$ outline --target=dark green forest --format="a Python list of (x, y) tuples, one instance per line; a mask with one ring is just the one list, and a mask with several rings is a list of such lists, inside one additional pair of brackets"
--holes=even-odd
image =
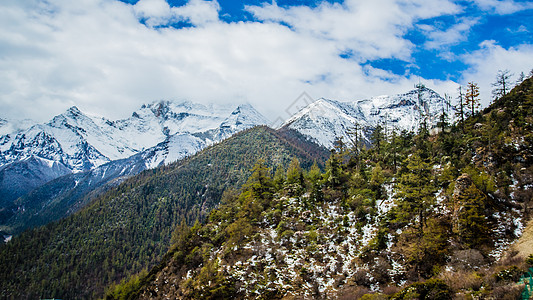
[(170, 297), (189, 299), (227, 299), (231, 298), (286, 299), (312, 298), (371, 299), (518, 299), (525, 286), (516, 284), (533, 259), (504, 252), (506, 246), (519, 236), (525, 222), (531, 218), (533, 171), (533, 79), (528, 79), (481, 112), (474, 113), (457, 124), (449, 124), (443, 114), (437, 133), (432, 134), (423, 123), (418, 133), (396, 132), (386, 136), (378, 128), (373, 135), (373, 148), (338, 141), (323, 170), (296, 159), (284, 162), (284, 168), (275, 168), (263, 161), (257, 161), (250, 176), (240, 190), (228, 190), (222, 196), (221, 203), (204, 222), (180, 222), (172, 234), (171, 249), (157, 266), (108, 289), (106, 299), (163, 299)]
[(327, 158), (327, 151), (307, 142), (297, 133), (289, 131), (275, 131), (266, 127), (258, 127), (242, 132), (191, 157), (167, 166), (145, 171), (131, 178), (97, 198), (79, 212), (60, 221), (27, 231), (15, 237), (8, 244), (0, 246), (0, 290), (1, 298), (10, 299), (60, 298), (67, 299), (93, 299), (103, 296), (106, 287), (126, 277), (156, 265), (168, 250), (173, 229), (181, 220), (192, 226), (196, 220), (203, 220), (212, 208), (217, 206), (224, 191), (239, 188), (250, 174), (254, 163), (261, 159), (270, 167), (288, 164), (292, 158), (297, 157), (305, 167), (310, 167), (315, 161), (322, 165)]

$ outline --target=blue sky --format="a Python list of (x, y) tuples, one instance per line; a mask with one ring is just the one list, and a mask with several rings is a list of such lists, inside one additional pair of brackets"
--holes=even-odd
[(442, 94), (446, 93), (454, 97), (458, 86), (473, 81), (480, 85), (482, 100), (485, 105), (489, 104), (493, 80), (498, 70), (510, 70), (516, 79), (521, 71), (527, 75), (533, 68), (533, 2), (513, 0), (374, 0), (314, 1), (308, 0), (248, 1), (214, 0), (26, 0), (5, 0), (0, 3), (0, 117), (31, 118), (44, 121), (75, 104), (85, 111), (114, 119), (124, 117), (143, 104), (160, 99), (187, 100), (202, 102), (249, 102), (271, 119), (287, 118), (283, 110), (304, 91), (315, 98), (322, 97), (349, 101), (380, 95), (406, 92), (420, 81)]

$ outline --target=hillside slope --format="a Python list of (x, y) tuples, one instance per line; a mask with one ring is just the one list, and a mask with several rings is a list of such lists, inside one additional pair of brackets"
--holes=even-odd
[(328, 154), (323, 150), (316, 150), (320, 155), (311, 156), (299, 146), (295, 147), (278, 133), (266, 127), (258, 127), (245, 131), (204, 150), (192, 157), (168, 166), (145, 171), (105, 193), (79, 212), (58, 222), (25, 232), (0, 248), (0, 263), (3, 267), (0, 273), (0, 294), (6, 298), (17, 298), (34, 299), (38, 297), (87, 299), (102, 296), (106, 286), (121, 279), (130, 274), (136, 273), (157, 263), (168, 249), (172, 229), (181, 219), (191, 224), (197, 219), (201, 219), (219, 203), (223, 191), (240, 186), (246, 180), (255, 161), (262, 159), (270, 166), (287, 164), (292, 157), (297, 157), (305, 166), (309, 166), (316, 160), (320, 163)]
[(378, 147), (359, 153), (346, 148), (337, 148), (330, 158), (323, 174), (316, 169), (305, 172), (293, 161), (286, 173), (272, 177), (261, 164), (257, 164), (251, 176), (238, 194), (226, 195), (222, 205), (211, 213), (207, 222), (190, 227), (182, 224), (175, 229), (172, 248), (156, 268), (110, 290), (107, 298), (160, 299), (262, 299), (301, 298), (305, 299), (358, 298), (368, 293), (367, 299), (450, 299), (454, 298), (499, 299), (517, 299), (524, 287), (516, 284), (525, 269), (524, 256), (502, 256), (511, 243), (521, 237), (526, 223), (531, 217), (533, 185), (533, 79), (529, 79), (482, 112), (434, 136), (422, 129), (417, 135), (392, 136)]

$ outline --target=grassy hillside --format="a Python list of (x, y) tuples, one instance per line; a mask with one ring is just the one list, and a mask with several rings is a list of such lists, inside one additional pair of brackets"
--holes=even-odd
[(218, 205), (222, 194), (225, 190), (240, 187), (249, 175), (254, 163), (261, 158), (267, 165), (273, 167), (286, 164), (295, 156), (305, 165), (310, 166), (316, 159), (319, 163), (328, 154), (321, 150), (314, 150), (314, 156), (303, 150), (302, 145), (294, 146), (282, 135), (266, 127), (257, 127), (236, 135), (231, 138), (204, 150), (192, 157), (165, 167), (145, 171), (110, 190), (77, 213), (60, 221), (22, 233), (6, 245), (0, 247), (0, 293), (3, 298), (19, 299), (54, 298), (72, 299), (95, 298), (103, 295), (105, 287), (127, 276), (150, 268), (157, 263), (168, 250), (172, 229), (182, 220), (192, 225), (195, 220), (204, 218), (212, 208)]
[(110, 290), (107, 299), (139, 298), (146, 299), (215, 299), (244, 298), (279, 299), (283, 298), (400, 299), (517, 299), (524, 287), (516, 284), (526, 267), (526, 255), (533, 253), (504, 252), (510, 244), (522, 235), (526, 223), (530, 218), (533, 198), (533, 79), (529, 79), (484, 111), (455, 126), (444, 125), (440, 134), (432, 136), (423, 128), (415, 135), (404, 133), (373, 142), (381, 146), (368, 150), (350, 149), (340, 143), (330, 158), (324, 173), (315, 168), (305, 173), (295, 160), (286, 166), (287, 171), (272, 176), (260, 162), (239, 193), (225, 193), (222, 205), (211, 213), (205, 223), (189, 227), (184, 223), (177, 226), (173, 235), (173, 246), (158, 266)]

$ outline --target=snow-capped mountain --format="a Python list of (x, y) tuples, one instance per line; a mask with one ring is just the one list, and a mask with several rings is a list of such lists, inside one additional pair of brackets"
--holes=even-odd
[[(143, 106), (128, 118), (114, 121), (101, 117), (85, 114), (76, 107), (69, 108), (66, 112), (55, 117), (47, 123), (34, 125), (26, 129), (0, 136), (0, 177), (13, 177), (12, 173), (21, 168), (6, 168), (10, 165), (25, 161), (42, 162), (31, 164), (40, 166), (38, 174), (45, 174), (32, 180), (33, 184), (28, 183), (27, 188), (34, 188), (58, 176), (70, 172), (75, 173), (87, 171), (115, 160), (124, 159), (140, 153), (146, 160), (146, 168), (152, 168), (165, 163), (169, 163), (195, 153), (208, 145), (228, 137), (237, 132), (254, 126), (268, 124), (267, 120), (250, 105), (226, 106), (212, 104), (206, 105), (189, 102), (176, 103), (168, 101), (159, 101)], [(54, 164), (54, 169), (49, 172), (41, 167)], [(2, 120), (2, 124), (8, 123)], [(4, 188), (10, 189), (9, 185)]]
[(320, 99), (308, 105), (284, 123), (281, 127), (288, 127), (296, 130), (329, 149), (333, 148), (334, 141), (339, 137), (343, 137), (345, 142), (351, 141), (354, 137), (347, 132), (358, 130), (362, 142), (370, 145), (370, 134), (379, 124), (387, 131), (398, 130), (416, 131), (425, 118), (428, 126), (435, 126), (444, 111), (453, 118), (453, 113), (446, 103), (445, 99), (432, 90), (421, 86), (421, 87), (403, 94), (388, 96), (380, 96), (369, 99), (347, 102), (324, 99)]
[[(82, 112), (76, 107), (71, 107), (64, 113), (55, 117), (47, 123), (35, 125), (28, 129), (15, 134), (8, 134), (0, 137), (0, 166), (33, 156), (62, 163), (74, 172), (88, 170), (114, 160), (126, 158), (155, 146), (162, 142), (175, 140), (171, 136), (196, 136), (196, 140), (202, 140), (205, 146), (244, 129), (257, 125), (266, 124), (266, 120), (252, 107), (248, 105), (242, 105), (235, 108), (212, 105), (205, 105), (188, 102), (176, 103), (165, 101), (159, 101), (148, 105), (144, 105), (129, 118), (123, 120), (111, 121), (105, 118), (87, 115)], [(187, 151), (189, 155), (195, 151)], [(178, 155), (171, 158), (180, 158)]]

